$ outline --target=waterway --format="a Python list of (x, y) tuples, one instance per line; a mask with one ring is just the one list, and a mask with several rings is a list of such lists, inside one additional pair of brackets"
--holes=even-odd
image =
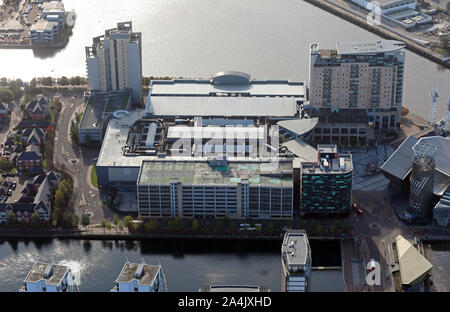
[[(0, 49), (0, 77), (19, 78), (27, 81), (40, 76), (86, 76), (85, 47), (92, 43), (92, 37), (103, 34), (105, 29), (115, 27), (117, 22), (132, 20), (134, 31), (142, 32), (143, 44), (143, 73), (147, 76), (160, 76), (204, 78), (223, 70), (238, 70), (250, 73), (253, 78), (308, 80), (308, 51), (310, 42), (318, 42), (322, 48), (334, 48), (337, 40), (359, 40), (376, 39), (380, 37), (300, 0), (100, 0), (63, 0), (66, 10), (75, 10), (77, 18), (72, 37), (65, 48), (56, 52)], [(430, 90), (436, 86), (441, 94), (439, 117), (444, 117), (445, 102), (450, 92), (450, 71), (408, 51), (406, 58), (403, 104), (416, 114), (428, 119), (430, 110)]]
[[(16, 291), (21, 287), (24, 280), (34, 263), (38, 261), (69, 265), (74, 272), (80, 276), (80, 291), (97, 292), (110, 291), (125, 261), (153, 264), (161, 263), (165, 274), (169, 291), (197, 291), (201, 286), (210, 284), (263, 285), (267, 286), (273, 291), (280, 291), (281, 273), (281, 262), (280, 258), (281, 242), (231, 242), (209, 241), (205, 242), (185, 241), (106, 241), (48, 240), (19, 241), (15, 240), (0, 241), (0, 291), (7, 292)], [(334, 266), (341, 264), (339, 243), (319, 242), (313, 241), (311, 245), (313, 257), (313, 266)], [(312, 274), (312, 291), (344, 291), (342, 270), (314, 270)]]

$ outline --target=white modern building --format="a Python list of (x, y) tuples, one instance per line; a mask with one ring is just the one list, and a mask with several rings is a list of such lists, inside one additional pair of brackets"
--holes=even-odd
[(304, 230), (290, 230), (285, 233), (282, 245), (281, 254), (281, 292), (309, 292), (311, 289), (311, 270), (312, 262), (311, 251), (307, 235)]
[(58, 1), (52, 1), (43, 3), (40, 8), (40, 16), (37, 22), (31, 26), (29, 33), (31, 40), (33, 44), (46, 44), (53, 43), (56, 37), (63, 31), (65, 24), (66, 14), (63, 3)]
[(89, 86), (92, 91), (124, 91), (130, 88), (132, 95), (132, 102), (135, 104), (140, 104), (142, 100), (142, 50), (141, 33), (132, 32), (132, 22), (125, 22), (123, 23), (118, 23), (117, 28), (106, 30), (104, 35), (93, 38), (93, 43), (91, 47), (86, 47), (86, 58)]
[(418, 0), (351, 0), (355, 3), (366, 9), (371, 10), (374, 5), (379, 4), (381, 10), (381, 14), (388, 14), (399, 11), (408, 9), (413, 10), (415, 9)]
[(43, 263), (35, 263), (32, 269), (29, 273), (24, 281), (24, 287), (19, 291), (23, 292), (73, 292), (78, 291), (78, 289), (74, 282), (75, 278), (69, 267), (60, 265)]
[(165, 277), (161, 266), (134, 263), (126, 262), (115, 282), (115, 285), (111, 292), (167, 292)]

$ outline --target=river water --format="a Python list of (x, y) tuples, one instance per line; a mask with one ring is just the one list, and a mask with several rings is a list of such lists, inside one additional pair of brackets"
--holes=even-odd
[[(143, 71), (145, 76), (162, 76), (204, 78), (223, 70), (237, 70), (249, 73), (255, 78), (291, 79), (308, 80), (308, 50), (310, 42), (318, 42), (323, 48), (334, 48), (336, 40), (362, 40), (380, 38), (373, 34), (300, 0), (94, 0), (63, 0), (66, 10), (75, 10), (77, 18), (72, 37), (65, 48), (57, 52), (34, 52), (30, 50), (0, 50), (0, 77), (19, 78), (29, 82), (33, 77), (48, 76), (86, 76), (85, 47), (91, 44), (93, 37), (103, 34), (105, 29), (115, 27), (117, 22), (132, 20), (134, 31), (143, 32)], [(444, 115), (446, 98), (450, 93), (450, 71), (408, 51), (405, 70), (404, 93), (404, 104), (414, 113), (428, 119), (430, 108), (430, 91), (435, 85), (441, 93), (439, 117)]]
[[(0, 241), (0, 291), (6, 292), (17, 291), (35, 262), (51, 262), (68, 265), (80, 278), (80, 291), (103, 292), (111, 289), (125, 261), (153, 264), (161, 263), (165, 274), (169, 291), (197, 291), (201, 286), (210, 284), (255, 285), (264, 285), (276, 292), (280, 291), (281, 265), (280, 254), (281, 242), (267, 242), (161, 241), (157, 240), (147, 241), (115, 241), (52, 240), (19, 241)], [(313, 266), (330, 266), (341, 265), (339, 244), (326, 242), (311, 242), (313, 258)], [(344, 287), (341, 270), (312, 271), (312, 291), (343, 291)]]

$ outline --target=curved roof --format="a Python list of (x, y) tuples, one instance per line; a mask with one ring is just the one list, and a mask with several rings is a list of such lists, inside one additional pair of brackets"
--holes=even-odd
[(318, 122), (318, 118), (304, 118), (302, 119), (293, 119), (280, 121), (276, 124), (279, 126), (299, 136), (303, 135), (309, 132), (314, 129)]
[(242, 72), (236, 71), (224, 71), (222, 72), (216, 73), (216, 74), (212, 76), (211, 81), (213, 84), (226, 85), (234, 85), (249, 84), (250, 82), (250, 75)]

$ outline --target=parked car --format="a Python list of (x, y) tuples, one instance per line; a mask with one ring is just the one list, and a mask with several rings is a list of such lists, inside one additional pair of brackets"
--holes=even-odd
[(2, 177), (5, 178), (7, 178), (7, 173), (2, 173)]
[(17, 182), (15, 180), (12, 185), (12, 189), (15, 190), (17, 186)]
[(9, 195), (7, 196), (11, 196), (12, 194), (12, 189), (9, 189), (7, 194)]
[(363, 211), (361, 209), (357, 209), (357, 214), (361, 216), (363, 215)]

